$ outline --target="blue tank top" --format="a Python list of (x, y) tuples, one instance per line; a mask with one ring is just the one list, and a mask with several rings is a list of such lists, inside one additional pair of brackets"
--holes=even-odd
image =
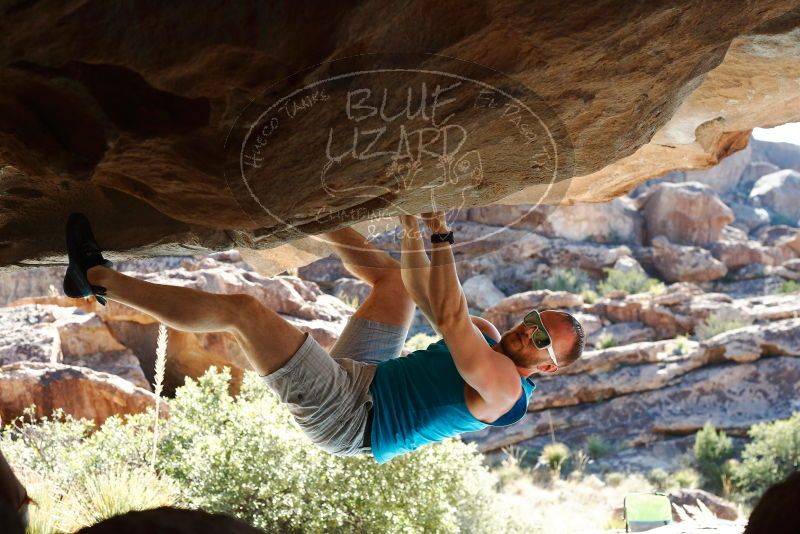
[[(398, 455), (412, 451), (426, 444), (439, 441), (463, 433), (476, 431), (489, 426), (507, 426), (520, 420), (526, 413), (529, 399), (536, 385), (531, 381), (521, 377), (522, 394), (512, 409), (491, 424), (484, 423), (473, 416), (467, 408), (464, 393), (465, 382), (459, 372), (443, 339), (423, 349), (415, 351), (404, 357), (398, 357), (379, 363), (370, 388), (374, 404), (371, 438), (372, 453), (377, 463), (383, 463)], [(496, 345), (495, 341), (484, 335), (490, 346)]]

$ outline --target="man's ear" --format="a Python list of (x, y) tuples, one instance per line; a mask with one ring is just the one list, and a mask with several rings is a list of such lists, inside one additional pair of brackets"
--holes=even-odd
[(552, 374), (558, 372), (558, 367), (551, 363), (544, 363), (543, 364), (539, 364), (536, 368), (539, 372), (547, 374)]

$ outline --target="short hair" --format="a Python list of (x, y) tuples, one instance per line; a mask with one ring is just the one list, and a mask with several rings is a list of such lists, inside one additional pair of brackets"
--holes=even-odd
[(565, 367), (570, 365), (580, 358), (584, 349), (585, 343), (585, 337), (583, 328), (579, 321), (572, 315), (563, 311), (560, 315), (568, 320), (575, 334), (575, 341), (569, 351), (559, 359), (560, 367)]
[(747, 525), (743, 534), (785, 534), (800, 532), (800, 522), (796, 510), (797, 503), (800, 502), (800, 471), (796, 471), (783, 481), (771, 486), (763, 495), (756, 505), (751, 514)]

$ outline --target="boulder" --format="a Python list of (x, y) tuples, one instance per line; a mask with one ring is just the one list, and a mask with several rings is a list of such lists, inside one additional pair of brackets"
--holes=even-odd
[(343, 278), (354, 277), (345, 268), (338, 256), (333, 255), (319, 259), (297, 269), (298, 276), (302, 279), (309, 282), (313, 282), (324, 288), (331, 290), (336, 282)]
[[(763, 176), (780, 170), (781, 168), (774, 164), (766, 161), (752, 161), (744, 170), (740, 178), (738, 186), (740, 191), (748, 196), (754, 184)], [(753, 143), (751, 140), (751, 147)]]
[(654, 265), (664, 279), (670, 282), (704, 282), (714, 280), (722, 277), (727, 273), (727, 269), (723, 263), (713, 257), (709, 251), (698, 247), (677, 245), (672, 243), (664, 237), (659, 236), (652, 240)]
[(678, 335), (684, 335), (694, 330), (694, 322), (691, 317), (680, 313), (668, 307), (651, 304), (641, 309), (639, 316), (639, 320), (644, 324), (654, 329), (657, 338), (662, 339), (672, 338)]
[(800, 146), (794, 143), (784, 142), (772, 142), (753, 138), (751, 142), (752, 148), (752, 156), (753, 162), (767, 162), (775, 166), (780, 169), (792, 169), (800, 171)]
[(739, 272), (735, 273), (736, 281), (732, 282), (727, 282), (723, 280), (716, 281), (713, 286), (713, 291), (723, 291), (735, 298), (745, 298), (772, 294), (780, 292), (784, 279), (777, 276), (770, 275), (765, 277), (738, 279)]
[(601, 342), (609, 343), (613, 346), (626, 345), (632, 343), (651, 340), (655, 338), (655, 330), (638, 321), (616, 323), (600, 328), (591, 335), (586, 338), (589, 345), (598, 346)]
[(757, 206), (765, 208), (786, 223), (796, 227), (800, 222), (800, 172), (790, 169), (785, 169), (761, 177), (754, 185), (749, 195), (751, 202)]
[[(736, 505), (718, 496), (700, 489), (679, 489), (671, 491), (668, 495), (669, 499), (673, 506), (700, 508), (700, 503), (714, 514), (717, 518), (730, 521), (736, 521), (739, 517), (739, 513)], [(673, 520), (677, 522), (682, 521), (681, 517), (677, 514), (673, 507)]]
[(516, 294), (505, 298), (484, 312), (482, 316), (496, 326), (501, 332), (510, 328), (519, 322), (526, 313), (533, 309), (566, 309), (580, 307), (583, 303), (583, 299), (578, 295), (563, 291), (537, 290)]
[(796, 259), (788, 260), (774, 270), (775, 274), (785, 279), (789, 280), (800, 281), (800, 258)]
[(632, 257), (624, 256), (617, 259), (612, 268), (616, 270), (620, 271), (624, 273), (631, 273), (646, 274), (640, 263)]
[(548, 217), (554, 210), (554, 206), (540, 205), (519, 204), (515, 205), (494, 205), (470, 208), (466, 210), (461, 210), (464, 220), (486, 225), (536, 231), (540, 231), (545, 227)]
[(778, 225), (764, 227), (757, 231), (756, 239), (761, 242), (767, 247), (767, 251), (773, 258), (776, 265), (800, 256), (800, 229), (791, 227), (786, 225)]
[(572, 313), (575, 318), (582, 326), (585, 336), (589, 336), (603, 326), (603, 322), (601, 318), (594, 314), (581, 312)]
[(462, 288), (467, 299), (469, 306), (478, 310), (485, 310), (494, 306), (504, 299), (505, 295), (495, 286), (491, 278), (486, 275), (479, 275), (470, 278), (464, 281)]
[(774, 261), (768, 250), (756, 241), (750, 240), (745, 232), (731, 226), (726, 226), (717, 241), (709, 245), (709, 250), (713, 256), (722, 262), (728, 270), (735, 270), (748, 265), (757, 264), (772, 265)]
[(684, 282), (680, 282), (667, 285), (664, 292), (660, 294), (649, 296), (648, 300), (650, 304), (654, 305), (671, 306), (686, 304), (695, 297), (704, 293), (703, 289), (694, 283)]
[(582, 269), (599, 277), (604, 274), (603, 269), (612, 267), (621, 257), (630, 257), (632, 253), (631, 249), (626, 246), (609, 247), (598, 244), (565, 241), (560, 239), (554, 239), (538, 254), (552, 266), (565, 266)]
[(656, 363), (667, 363), (675, 355), (683, 358), (684, 353), (689, 354), (696, 352), (701, 345), (696, 341), (686, 340), (685, 347), (681, 347), (675, 340), (658, 340), (633, 343), (601, 349), (585, 350), (581, 358), (569, 366), (559, 370), (559, 372), (550, 379), (567, 381), (567, 378), (555, 378), (583, 373), (598, 374), (608, 373), (622, 367)]
[(739, 362), (748, 362), (758, 359), (763, 355), (772, 356), (800, 356), (800, 319), (785, 319), (770, 322), (764, 325), (751, 325), (721, 333), (701, 343), (707, 351), (711, 360), (718, 361), (722, 359)]
[(705, 245), (717, 240), (723, 228), (734, 220), (733, 212), (723, 203), (715, 192), (706, 185), (695, 182), (685, 183), (662, 183), (652, 188), (644, 201), (644, 215), (648, 239), (652, 243), (657, 236), (664, 236), (674, 243), (688, 245)]
[(779, 293), (775, 294), (758, 296), (733, 300), (733, 305), (744, 313), (754, 321), (773, 321), (796, 317), (800, 316), (800, 299), (797, 298), (797, 294), (785, 294)]
[(601, 203), (580, 203), (559, 207), (548, 216), (547, 221), (553, 236), (576, 241), (592, 241), (602, 243), (615, 243), (641, 244), (643, 237), (643, 217), (639, 214), (633, 201), (626, 197), (619, 197), (609, 202)]
[(346, 303), (357, 306), (365, 301), (373, 288), (368, 283), (356, 278), (340, 278), (334, 282), (333, 289), (333, 294), (342, 300)]
[(684, 178), (686, 182), (698, 182), (708, 186), (719, 194), (724, 194), (732, 191), (736, 189), (742, 175), (751, 162), (751, 147), (749, 144), (745, 148), (725, 158), (718, 164), (708, 169), (692, 171), (685, 171)]
[(604, 298), (595, 303), (594, 309), (603, 310), (603, 315), (612, 322), (631, 322), (639, 320), (640, 312), (642, 308), (642, 304), (637, 300), (621, 298), (617, 299), (608, 298)]
[[(604, 351), (596, 351), (595, 361), (583, 366), (584, 372), (562, 376), (561, 371), (556, 375), (543, 375), (535, 379), (538, 394), (530, 400), (529, 410), (537, 411), (602, 401), (621, 396), (659, 389), (673, 383), (683, 376), (707, 363), (706, 352), (695, 343), (687, 342), (685, 348), (680, 348), (674, 341), (634, 343), (626, 346), (618, 347), (619, 353), (611, 355), (603, 354)], [(564, 369), (569, 370), (574, 364)]]
[(765, 225), (769, 225), (770, 219), (769, 212), (762, 208), (754, 207), (747, 204), (733, 203), (729, 205), (734, 215), (734, 221), (731, 225), (748, 233)]
[(24, 361), (43, 362), (58, 362), (61, 358), (61, 341), (58, 331), (53, 325), (55, 316), (53, 307), (35, 305), (0, 308), (0, 326), (4, 334), (0, 338), (0, 365)]
[(20, 362), (0, 367), (0, 415), (4, 423), (22, 415), (25, 409), (32, 405), (36, 406), (35, 414), (40, 417), (50, 415), (55, 409), (61, 409), (67, 414), (77, 418), (89, 419), (100, 425), (111, 415), (140, 413), (155, 405), (154, 394), (119, 377), (87, 368), (54, 363)]

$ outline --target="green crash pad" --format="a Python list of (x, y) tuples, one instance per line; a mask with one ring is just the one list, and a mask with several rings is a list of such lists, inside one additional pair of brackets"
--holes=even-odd
[(626, 530), (629, 532), (642, 532), (672, 523), (671, 503), (666, 495), (657, 493), (643, 493), (641, 494), (632, 494), (625, 497), (624, 504), (624, 509), (626, 524)]

